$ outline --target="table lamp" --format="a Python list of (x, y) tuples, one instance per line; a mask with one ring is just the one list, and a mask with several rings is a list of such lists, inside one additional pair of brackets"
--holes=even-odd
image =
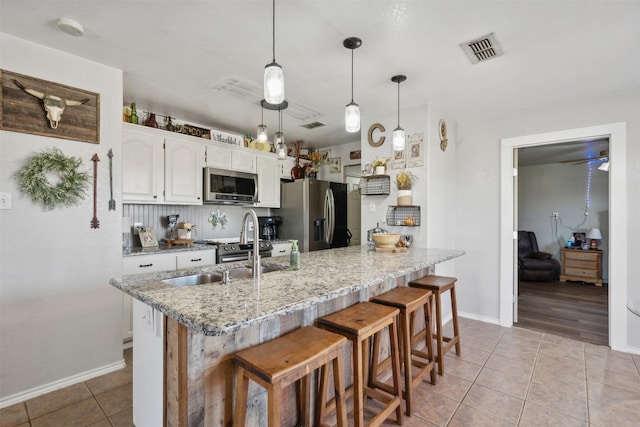
[(592, 250), (596, 250), (598, 245), (598, 240), (602, 240), (602, 235), (599, 228), (591, 228), (586, 237), (590, 239), (590, 249)]

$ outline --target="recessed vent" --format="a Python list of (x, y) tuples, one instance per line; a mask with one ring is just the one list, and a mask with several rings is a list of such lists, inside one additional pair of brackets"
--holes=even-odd
[(474, 64), (488, 60), (503, 55), (503, 50), (492, 32), (489, 34), (460, 45), (469, 59)]
[(319, 127), (326, 126), (326, 124), (318, 121), (316, 121), (302, 125), (303, 128), (309, 129), (313, 129)]
[[(232, 77), (216, 83), (210, 88), (221, 93), (232, 96), (250, 103), (259, 105), (264, 96), (263, 88), (250, 81), (243, 80), (236, 77)], [(323, 116), (324, 114), (312, 108), (290, 99), (287, 99), (288, 105), (287, 109), (282, 110), (282, 113), (299, 120), (303, 122), (309, 122), (314, 121)]]

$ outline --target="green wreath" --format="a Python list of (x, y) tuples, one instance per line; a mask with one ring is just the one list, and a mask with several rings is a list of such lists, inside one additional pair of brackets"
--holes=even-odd
[[(52, 210), (59, 206), (72, 206), (77, 204), (84, 198), (90, 182), (90, 176), (88, 172), (78, 172), (78, 167), (82, 165), (82, 159), (73, 157), (67, 157), (59, 148), (54, 148), (49, 152), (43, 152), (30, 158), (24, 168), (16, 174), (20, 189), (35, 202), (41, 204), (45, 211)], [(54, 185), (49, 182), (46, 173), (57, 175), (60, 179), (58, 183)]]

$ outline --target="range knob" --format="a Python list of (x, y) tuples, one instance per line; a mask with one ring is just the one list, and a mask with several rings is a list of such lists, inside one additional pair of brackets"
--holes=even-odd
[(235, 252), (236, 249), (234, 245), (231, 245), (231, 250), (234, 250)]
[(228, 251), (229, 250), (229, 246), (228, 245), (224, 245), (223, 249), (225, 250), (223, 251)]

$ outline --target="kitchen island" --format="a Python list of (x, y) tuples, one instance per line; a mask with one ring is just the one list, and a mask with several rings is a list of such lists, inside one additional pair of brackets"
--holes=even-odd
[[(432, 272), (435, 265), (462, 255), (464, 251), (411, 248), (407, 253), (380, 253), (358, 246), (305, 253), (301, 253), (301, 270), (288, 271), (288, 257), (263, 259), (262, 264), (283, 269), (263, 274), (260, 279), (235, 279), (229, 286), (218, 283), (197, 286), (179, 287), (168, 285), (163, 280), (194, 274), (214, 272), (237, 266), (230, 264), (168, 272), (125, 276), (121, 279), (112, 279), (110, 283), (133, 297), (158, 310), (164, 315), (165, 364), (164, 377), (165, 392), (164, 419), (167, 426), (207, 426), (232, 424), (234, 381), (231, 359), (236, 351), (267, 341), (299, 327), (313, 324), (316, 319), (389, 290)], [(247, 417), (249, 425), (262, 425), (267, 397), (255, 386), (250, 392), (250, 405)], [(295, 410), (290, 399), (284, 399), (288, 406), (284, 412), (291, 413)]]

